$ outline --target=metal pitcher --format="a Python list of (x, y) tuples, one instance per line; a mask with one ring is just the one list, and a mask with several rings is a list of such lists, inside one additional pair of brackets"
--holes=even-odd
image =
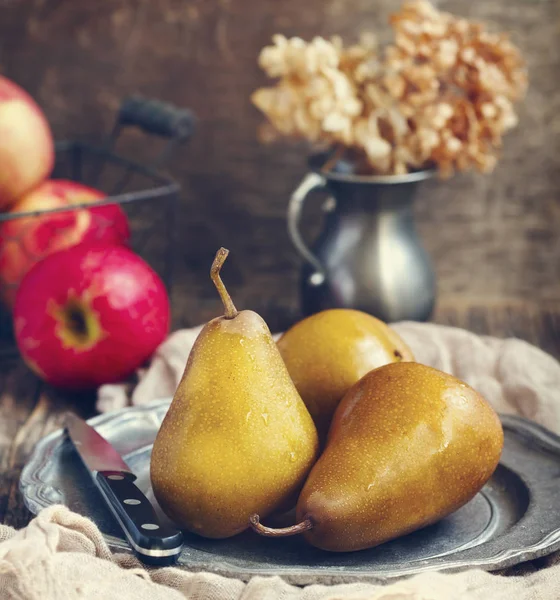
[[(321, 172), (318, 160), (311, 158), (312, 171), (306, 175), (291, 197), (288, 212), (288, 230), (293, 244), (305, 262), (301, 279), (301, 301), (304, 314), (308, 315), (329, 308), (354, 308), (371, 314), (387, 322), (406, 320), (425, 321), (431, 316), (435, 301), (435, 276), (429, 257), (423, 248), (416, 231), (413, 215), (413, 198), (419, 183), (433, 175), (433, 171), (428, 170), (393, 176), (367, 176), (352, 174), (343, 168), (336, 168), (326, 173)], [(305, 199), (311, 191), (318, 188), (325, 190), (330, 196), (323, 209), (327, 212), (324, 228), (311, 250), (304, 241), (298, 228)]]

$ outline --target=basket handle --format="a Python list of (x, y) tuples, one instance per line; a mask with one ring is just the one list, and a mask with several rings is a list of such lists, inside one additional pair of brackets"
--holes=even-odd
[(139, 95), (134, 95), (124, 100), (119, 110), (118, 121), (119, 126), (135, 126), (147, 133), (158, 135), (162, 137), (174, 139), (178, 141), (184, 141), (191, 137), (194, 131), (196, 121), (193, 113), (187, 109), (180, 108), (160, 100), (145, 98)]

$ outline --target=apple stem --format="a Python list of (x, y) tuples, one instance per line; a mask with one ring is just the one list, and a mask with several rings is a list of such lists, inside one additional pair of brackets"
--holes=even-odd
[(300, 534), (313, 528), (314, 525), (310, 518), (305, 519), (299, 523), (289, 527), (281, 528), (272, 528), (261, 525), (259, 515), (255, 514), (250, 517), (249, 521), (253, 530), (262, 536), (269, 537), (285, 537)]
[(224, 315), (226, 319), (233, 319), (239, 314), (220, 276), (221, 269), (229, 253), (229, 250), (222, 247), (217, 252), (211, 267), (210, 276), (220, 296), (225, 310)]

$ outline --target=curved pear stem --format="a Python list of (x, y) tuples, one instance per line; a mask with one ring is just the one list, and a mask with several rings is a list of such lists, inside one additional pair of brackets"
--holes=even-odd
[(220, 296), (225, 310), (224, 315), (226, 319), (233, 319), (239, 314), (220, 276), (221, 269), (230, 251), (222, 247), (217, 252), (211, 267), (210, 276)]
[(272, 528), (261, 525), (259, 515), (255, 514), (250, 517), (249, 521), (253, 530), (262, 536), (269, 537), (286, 537), (299, 534), (312, 529), (314, 525), (310, 519), (306, 519), (295, 525), (283, 528)]

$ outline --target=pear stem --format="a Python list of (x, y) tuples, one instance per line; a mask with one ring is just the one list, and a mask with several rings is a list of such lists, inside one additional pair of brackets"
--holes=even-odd
[(312, 521), (308, 518), (293, 526), (282, 528), (272, 528), (261, 525), (259, 515), (255, 514), (250, 517), (249, 521), (253, 530), (262, 536), (269, 537), (285, 537), (299, 534), (312, 529), (314, 525)]
[(230, 251), (222, 247), (217, 252), (211, 267), (210, 276), (220, 296), (225, 310), (224, 315), (226, 319), (233, 319), (239, 314), (220, 276), (221, 269)]

